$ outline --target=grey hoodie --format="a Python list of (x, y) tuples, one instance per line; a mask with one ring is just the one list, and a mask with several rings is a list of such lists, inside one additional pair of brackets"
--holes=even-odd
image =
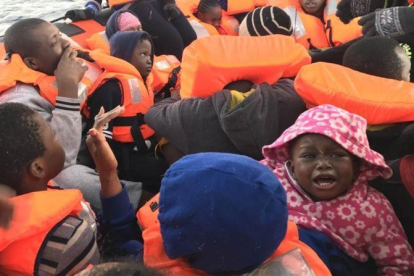
[(271, 85), (265, 83), (253, 86), (255, 91), (240, 103), (230, 110), (232, 96), (230, 90), (222, 90), (207, 98), (193, 98), (181, 100), (177, 98), (169, 98), (155, 104), (145, 115), (145, 121), (158, 134), (164, 137), (185, 154), (204, 152), (223, 152), (247, 155), (258, 160), (263, 159), (262, 152), (262, 147), (275, 141), (288, 127), (292, 125), (300, 114), (306, 110), (305, 104), (296, 92), (293, 86), (293, 81), (285, 79)]

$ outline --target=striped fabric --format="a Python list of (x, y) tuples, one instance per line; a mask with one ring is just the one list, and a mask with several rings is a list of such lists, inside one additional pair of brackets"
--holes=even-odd
[(73, 274), (82, 270), (90, 264), (97, 264), (100, 257), (95, 237), (95, 232), (91, 227), (87, 221), (73, 216), (68, 216), (52, 229), (45, 240), (44, 245), (45, 245), (39, 252), (38, 258), (36, 262), (35, 271), (37, 271), (36, 275), (48, 276), (51, 275), (64, 275)]

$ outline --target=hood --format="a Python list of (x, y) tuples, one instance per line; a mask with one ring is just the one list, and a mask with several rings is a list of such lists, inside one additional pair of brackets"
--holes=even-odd
[(140, 39), (143, 35), (147, 35), (151, 43), (152, 51), (151, 57), (152, 65), (154, 62), (154, 49), (153, 42), (150, 35), (146, 32), (142, 31), (127, 31), (123, 32), (119, 32), (113, 35), (110, 39), (110, 55), (124, 60), (130, 63), (132, 55), (136, 45)]
[(392, 171), (386, 164), (382, 155), (370, 149), (366, 133), (366, 128), (367, 124), (365, 119), (361, 117), (331, 105), (323, 105), (310, 109), (299, 116), (294, 125), (287, 129), (273, 144), (263, 147), (264, 162), (271, 168), (275, 168), (277, 163), (284, 163), (289, 160), (288, 143), (300, 135), (308, 133), (315, 133), (329, 137), (351, 153), (362, 160), (362, 164), (360, 170), (360, 175), (363, 173), (368, 180), (378, 177), (388, 178), (392, 175)]
[(276, 250), (286, 234), (287, 224), (287, 210), (286, 195), (283, 188), (278, 180), (270, 170), (249, 157), (234, 154), (214, 153), (200, 153), (184, 157), (170, 167), (163, 180), (160, 192), (160, 198), (159, 219), (165, 252), (170, 259), (182, 258), (186, 259), (191, 267), (202, 270), (210, 274), (238, 274), (252, 271), (263, 263)]
[(106, 25), (105, 33), (109, 40), (115, 33), (116, 33), (119, 31), (118, 24), (118, 19), (121, 14), (126, 12), (131, 14), (138, 18), (138, 17), (133, 11), (129, 10), (121, 10), (113, 13), (109, 18)]

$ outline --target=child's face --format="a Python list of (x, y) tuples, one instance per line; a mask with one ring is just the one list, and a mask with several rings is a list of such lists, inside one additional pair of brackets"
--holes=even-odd
[(199, 19), (203, 22), (212, 25), (216, 28), (220, 27), (220, 25), (222, 17), (222, 11), (221, 7), (217, 6), (218, 7), (213, 7), (208, 10), (207, 12), (203, 13), (199, 13)]
[(299, 0), (303, 10), (308, 14), (316, 16), (318, 16), (322, 9), (324, 8), (325, 0)]
[(358, 172), (357, 163), (354, 156), (330, 138), (317, 134), (306, 134), (299, 137), (294, 141), (290, 151), (291, 159), (290, 161), (293, 177), (304, 190), (315, 200), (331, 200), (345, 193), (355, 180), (355, 177)]
[(54, 75), (54, 71), (55, 71), (65, 49), (70, 46), (70, 42), (62, 38), (60, 32), (57, 27), (50, 23), (46, 23), (41, 25), (42, 27), (37, 30), (35, 34), (38, 38), (40, 42), (40, 46), (37, 50), (37, 53), (35, 57), (33, 57), (36, 61), (36, 66), (35, 70), (42, 72), (49, 75)]
[(149, 75), (152, 69), (152, 63), (151, 59), (152, 51), (152, 46), (149, 40), (141, 40), (143, 41), (138, 41), (134, 49), (130, 63), (138, 70), (144, 80)]

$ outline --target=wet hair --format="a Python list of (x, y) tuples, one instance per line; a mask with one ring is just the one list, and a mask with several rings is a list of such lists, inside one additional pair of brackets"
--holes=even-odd
[(239, 92), (245, 93), (250, 91), (253, 85), (253, 84), (251, 81), (247, 80), (237, 80), (239, 81), (234, 81), (227, 84), (224, 88), (225, 89), (231, 90), (235, 90)]
[(19, 188), (21, 183), (25, 168), (33, 161), (44, 154), (45, 148), (41, 135), (39, 125), (35, 120), (36, 112), (30, 108), (20, 103), (6, 103), (0, 105), (0, 161), (0, 183), (8, 186), (15, 190)]
[(197, 10), (197, 11), (201, 13), (205, 13), (209, 11), (212, 8), (218, 7), (222, 8), (221, 7), (220, 3), (216, 0), (201, 0), (198, 5)]
[(124, 263), (105, 263), (94, 267), (88, 272), (87, 276), (115, 276), (119, 275), (128, 276), (162, 276), (158, 272), (152, 269), (148, 268), (141, 264), (129, 261)]
[(359, 40), (349, 47), (346, 51), (343, 58), (343, 66), (347, 67), (360, 72), (380, 77), (398, 80), (402, 80), (402, 75), (403, 65), (400, 59), (396, 53), (396, 49), (400, 47), (398, 42), (393, 39), (385, 37), (370, 37)]
[(14, 53), (19, 54), (23, 58), (35, 55), (37, 53), (39, 46), (41, 42), (37, 36), (36, 31), (44, 24), (48, 23), (47, 21), (37, 18), (31, 18), (27, 19), (24, 19), (15, 23), (5, 31), (4, 40), (5, 49), (8, 54)]

